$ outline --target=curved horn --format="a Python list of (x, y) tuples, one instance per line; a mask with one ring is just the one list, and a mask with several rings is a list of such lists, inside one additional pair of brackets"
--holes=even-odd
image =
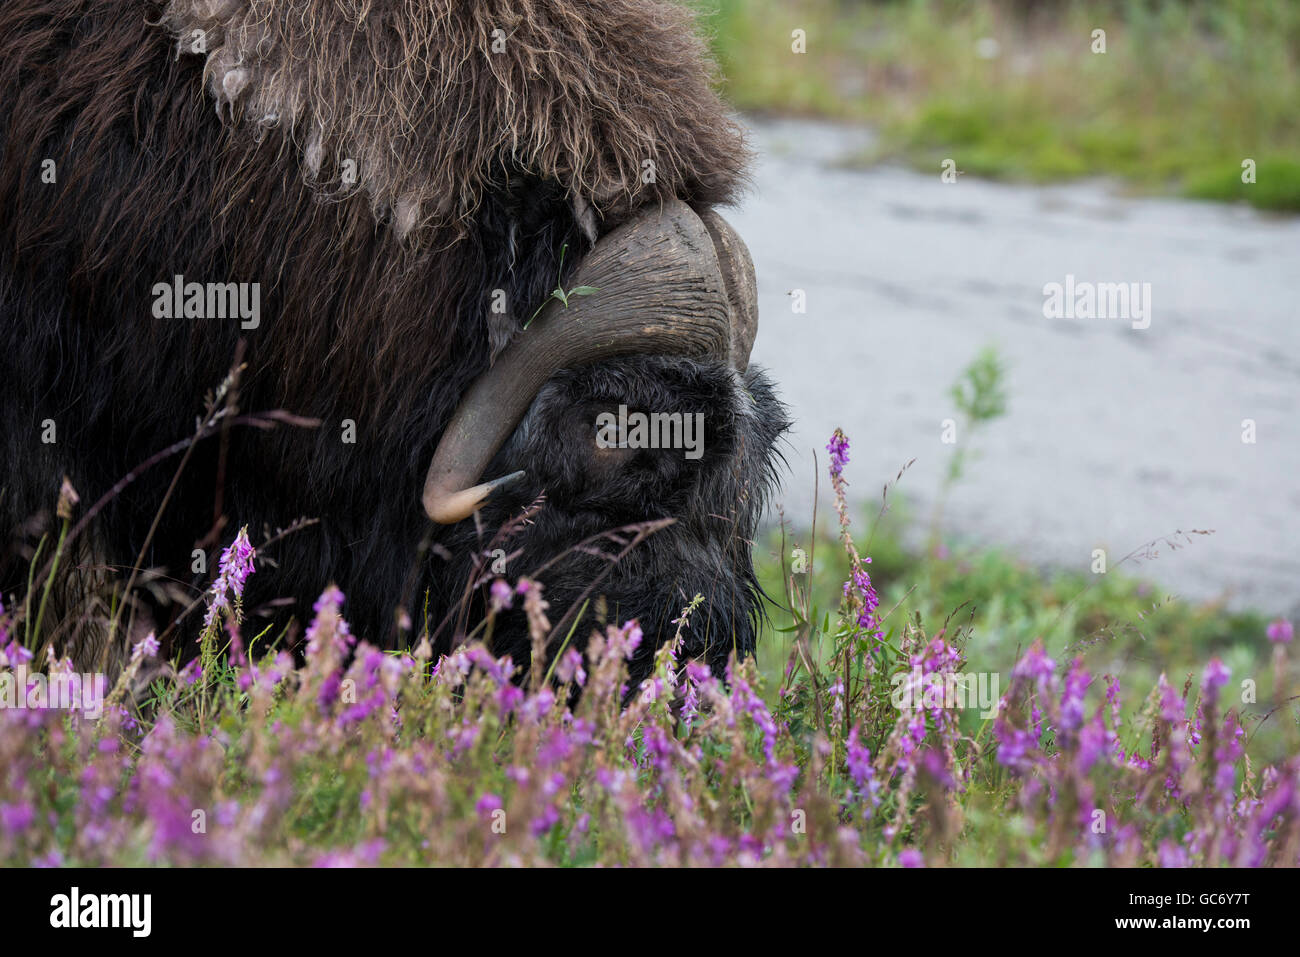
[(435, 521), (447, 525), (468, 517), (495, 490), (520, 478), (521, 472), (476, 485), (484, 469), (516, 427), (544, 383), (559, 370), (626, 354), (651, 353), (729, 358), (738, 369), (746, 367), (756, 319), (752, 265), (743, 244), (722, 218), (710, 213), (704, 222), (684, 203), (674, 200), (621, 226), (599, 241), (575, 271), (571, 285), (596, 287), (592, 294), (571, 299), (567, 308), (553, 300), (526, 330), (521, 331), (465, 395), (443, 434), (429, 468), (423, 494), (424, 511)]
[(733, 228), (715, 211), (710, 209), (701, 214), (701, 219), (712, 239), (727, 292), (730, 308), (730, 357), (733, 368), (743, 372), (747, 367), (758, 324), (758, 310), (755, 272), (748, 248)]

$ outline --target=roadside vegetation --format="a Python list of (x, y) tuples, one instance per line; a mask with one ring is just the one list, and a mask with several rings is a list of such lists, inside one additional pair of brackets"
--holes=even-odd
[[(811, 116), (871, 124), (880, 132), (879, 142), (857, 162), (901, 161), (937, 174), (945, 158), (970, 175), (1042, 182), (1100, 175), (1114, 177), (1137, 190), (1251, 204), (1262, 209), (1300, 211), (1300, 6), (1284, 0), (1159, 0), (1070, 3), (927, 0), (860, 2), (825, 0), (693, 0), (722, 71), (724, 92), (740, 111)], [(795, 30), (804, 30), (805, 53), (792, 52)], [(1243, 182), (1244, 161), (1253, 160), (1253, 183)]]

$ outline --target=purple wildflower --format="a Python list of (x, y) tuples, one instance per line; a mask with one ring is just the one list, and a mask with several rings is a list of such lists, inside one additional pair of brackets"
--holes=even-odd
[[(204, 624), (205, 629), (210, 628), (216, 620), (218, 613), (224, 609), (238, 609), (247, 579), (255, 570), (254, 565), (255, 551), (248, 538), (246, 525), (240, 531), (230, 546), (223, 550), (220, 560), (218, 576), (210, 589), (211, 600)], [(231, 595), (234, 601), (232, 606)]]
[(501, 579), (495, 579), (490, 587), (490, 602), (493, 613), (512, 608), (513, 591), (507, 582)]
[[(859, 566), (854, 568), (851, 581), (845, 583), (843, 587), (844, 594), (847, 599), (856, 592), (862, 602), (862, 606), (858, 618), (858, 626), (865, 629), (875, 628), (877, 624), (875, 613), (879, 603), (879, 599), (869, 575), (865, 568)], [(863, 563), (871, 563), (871, 557), (864, 558)]]
[(569, 648), (561, 656), (556, 668), (556, 676), (563, 685), (572, 681), (580, 687), (584, 686), (587, 676), (583, 666), (583, 656), (577, 649)]
[(332, 584), (325, 588), (313, 606), (313, 618), (306, 632), (306, 654), (309, 661), (317, 658), (328, 648), (340, 660), (345, 657), (356, 640), (350, 633), (349, 627), (341, 612), (346, 597), (338, 587)]
[(1215, 657), (1207, 664), (1203, 678), (1203, 687), (1207, 697), (1212, 700), (1216, 699), (1219, 690), (1228, 683), (1231, 674), (1230, 670), (1221, 660)]
[(546, 805), (541, 812), (530, 824), (530, 830), (534, 837), (540, 837), (560, 821), (560, 813), (554, 805)]
[(1029, 752), (1037, 749), (1038, 743), (1037, 738), (1027, 730), (1015, 727), (999, 718), (995, 728), (995, 735), (1000, 744), (995, 758), (999, 764), (1016, 770), (1026, 770), (1032, 766), (1033, 761), (1029, 756)]
[(898, 858), (900, 866), (907, 868), (924, 868), (924, 858), (920, 851), (913, 848), (906, 848), (899, 853)]
[(830, 474), (836, 478), (840, 477), (844, 468), (849, 463), (849, 440), (842, 430), (837, 428), (826, 448), (830, 456)]
[(620, 629), (612, 625), (607, 627), (607, 654), (613, 658), (631, 660), (643, 637), (642, 629), (637, 621), (629, 621)]
[(1051, 679), (1056, 663), (1046, 655), (1041, 639), (1036, 639), (1025, 654), (1016, 665), (1013, 672), (1014, 676), (1027, 678), (1040, 682), (1047, 682)]
[(184, 682), (185, 686), (190, 687), (199, 682), (203, 676), (203, 669), (199, 658), (195, 658), (180, 671), (179, 678)]
[(132, 659), (137, 660), (143, 658), (155, 658), (159, 651), (160, 643), (152, 631), (143, 640), (134, 646), (132, 653)]
[(700, 688), (703, 683), (712, 679), (712, 674), (708, 666), (693, 660), (686, 663), (686, 670), (685, 691), (680, 716), (685, 731), (689, 733), (696, 719), (700, 713)]
[(1078, 736), (1075, 757), (1075, 767), (1081, 775), (1087, 773), (1108, 748), (1113, 748), (1115, 741), (1113, 734), (1105, 725), (1100, 708), (1093, 719), (1083, 726)]
[(1084, 718), (1084, 697), (1090, 681), (1089, 673), (1085, 669), (1081, 658), (1075, 658), (1066, 677), (1061, 703), (1059, 722), (1059, 729), (1064, 732), (1071, 732), (1079, 727)]
[(507, 683), (499, 687), (496, 697), (497, 704), (500, 714), (504, 717), (512, 712), (520, 705), (524, 698), (524, 692), (512, 683)]
[(853, 783), (859, 796), (867, 798), (873, 807), (881, 802), (877, 794), (880, 786), (875, 777), (869, 748), (862, 744), (859, 737), (859, 726), (855, 724), (851, 731), (847, 742), (846, 763), (850, 779)]
[(13, 667), (31, 660), (34, 656), (33, 652), (22, 645), (15, 639), (11, 639), (0, 653), (0, 664)]
[(1269, 624), (1266, 632), (1268, 639), (1275, 644), (1288, 644), (1292, 641), (1294, 634), (1294, 627), (1290, 620), (1279, 618)]
[(25, 830), (35, 819), (35, 811), (29, 803), (23, 803), (0, 805), (0, 823), (5, 831), (11, 834), (16, 834)]

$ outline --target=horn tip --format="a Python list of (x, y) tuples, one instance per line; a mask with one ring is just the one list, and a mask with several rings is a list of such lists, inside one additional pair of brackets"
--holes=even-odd
[(493, 494), (516, 483), (527, 474), (523, 469), (461, 491), (450, 492), (434, 487), (426, 487), (422, 500), (426, 515), (436, 523), (446, 525), (454, 524), (467, 518), (488, 501)]

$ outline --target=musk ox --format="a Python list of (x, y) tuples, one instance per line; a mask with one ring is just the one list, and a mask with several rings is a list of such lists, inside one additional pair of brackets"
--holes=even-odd
[[(554, 619), (576, 621), (575, 641), (603, 620), (639, 619), (645, 636), (632, 671), (641, 673), (692, 595), (705, 596), (685, 632), (686, 652), (721, 668), (730, 653), (751, 651), (761, 604), (749, 553), (786, 420), (769, 380), (747, 362), (757, 313), (752, 270), (744, 245), (712, 208), (735, 198), (748, 158), (742, 134), (710, 87), (710, 67), (686, 12), (657, 0), (7, 0), (0, 8), (0, 451), (5, 459), (0, 517), (15, 535), (0, 567), (0, 587), (10, 605), (30, 573), (59, 582), (42, 635), (80, 664), (113, 662), (145, 626), (164, 638), (164, 654), (193, 654), (200, 603), (220, 547), (247, 525), (260, 558), (243, 603), (255, 629), (304, 619), (327, 583), (344, 589), (354, 633), (392, 647), (429, 628), (443, 649), (463, 637), (494, 577), (539, 576)], [(704, 417), (699, 453), (602, 439), (598, 419), (620, 412)], [(48, 560), (60, 527), (53, 504), (64, 475), (81, 497), (72, 540), (57, 572)], [(518, 608), (497, 618), (493, 644), (528, 659), (527, 626)], [(108, 629), (123, 606), (138, 629)]]

